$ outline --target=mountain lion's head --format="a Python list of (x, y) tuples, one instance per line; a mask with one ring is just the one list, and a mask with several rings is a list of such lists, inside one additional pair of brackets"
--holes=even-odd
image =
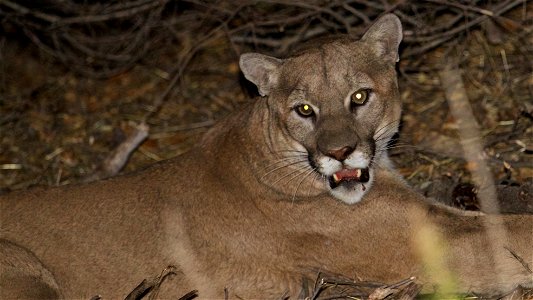
[(244, 53), (240, 59), (240, 66), (246, 78), (257, 86), (260, 94), (266, 98), (269, 114), (269, 127), (280, 136), (272, 138), (272, 147), (276, 152), (282, 165), (295, 169), (292, 174), (288, 170), (282, 179), (286, 181), (293, 177), (303, 178), (294, 181), (293, 185), (301, 185), (305, 179), (307, 188), (329, 193), (338, 199), (350, 204), (358, 202), (370, 188), (374, 180), (375, 168), (387, 167), (388, 161), (386, 152), (387, 144), (398, 129), (401, 110), (394, 63), (398, 62), (398, 47), (402, 37), (401, 23), (395, 15), (390, 14), (382, 17), (358, 40), (345, 37), (312, 45), (285, 59), (279, 59), (256, 53)]

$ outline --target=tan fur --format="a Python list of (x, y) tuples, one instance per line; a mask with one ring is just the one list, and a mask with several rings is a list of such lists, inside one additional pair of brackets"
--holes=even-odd
[[(122, 298), (144, 279), (158, 274), (169, 265), (177, 266), (180, 273), (164, 284), (159, 296), (175, 299), (196, 288), (202, 298), (222, 298), (226, 287), (232, 298), (278, 298), (286, 293), (297, 298), (303, 278), (314, 279), (319, 270), (375, 281), (392, 282), (415, 276), (429, 288), (435, 283), (434, 274), (426, 274), (414, 242), (424, 223), (432, 224), (445, 241), (445, 259), (459, 282), (457, 289), (490, 293), (507, 291), (518, 285), (533, 286), (533, 276), (504, 249), (503, 269), (496, 270), (483, 224), (498, 216), (469, 215), (430, 202), (409, 188), (391, 167), (385, 151), (386, 143), (397, 130), (400, 108), (394, 65), (397, 59), (397, 46), (401, 38), (401, 28), (395, 15), (386, 15), (359, 41), (343, 38), (310, 47), (284, 60), (253, 54), (242, 55), (241, 64), (244, 74), (257, 85), (265, 98), (257, 100), (213, 127), (200, 144), (187, 154), (155, 165), (144, 171), (91, 184), (49, 189), (33, 189), (1, 196), (0, 264), (0, 287), (7, 286), (15, 276), (18, 287), (3, 292), (2, 299), (22, 297), (38, 298), (44, 295), (88, 299), (97, 294), (107, 299)], [(359, 183), (348, 189), (331, 190), (325, 176), (311, 166), (321, 160), (337, 164), (325, 155), (326, 151), (347, 145), (372, 158), (370, 184), (364, 188)], [(533, 266), (533, 215), (509, 215), (502, 217), (510, 238), (505, 245)], [(344, 100), (354, 89), (372, 88), (373, 94), (368, 103), (353, 110), (347, 109)], [(293, 110), (294, 104), (304, 101), (319, 110), (314, 121), (300, 118)], [(27, 290), (38, 289), (43, 291), (41, 295), (19, 294), (14, 291), (25, 285)]]

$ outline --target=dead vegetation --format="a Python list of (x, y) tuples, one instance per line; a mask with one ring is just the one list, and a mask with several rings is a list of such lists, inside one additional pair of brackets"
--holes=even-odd
[[(403, 127), (399, 140), (390, 147), (391, 154), (400, 171), (412, 185), (427, 195), (463, 208), (478, 209), (477, 192), (484, 187), (472, 185), (472, 166), (463, 158), (456, 119), (449, 111), (439, 74), (448, 64), (462, 70), (462, 81), (481, 134), (480, 140), (484, 158), (493, 177), (501, 208), (506, 212), (533, 211), (533, 74), (533, 2), (524, 0), (488, 1), (465, 0), (383, 1), (350, 0), (330, 1), (240, 0), (236, 1), (168, 0), (81, 1), (69, 0), (20, 1), (0, 0), (1, 31), (0, 50), (0, 191), (22, 189), (34, 185), (60, 185), (114, 175), (131, 154), (126, 171), (135, 170), (153, 162), (176, 156), (186, 151), (219, 118), (235, 109), (255, 93), (240, 77), (237, 63), (238, 55), (248, 50), (284, 57), (298, 43), (323, 35), (345, 33), (358, 36), (381, 14), (392, 12), (400, 17), (404, 25), (404, 39), (398, 68), (404, 108)], [(379, 292), (366, 285), (364, 292), (349, 295), (355, 299), (390, 299), (392, 294), (379, 298), (371, 298)], [(150, 128), (146, 140), (137, 148), (139, 133), (138, 124), (145, 124)], [(326, 280), (318, 289), (346, 288)], [(520, 297), (515, 295), (508, 299), (529, 299), (531, 292), (524, 291)], [(396, 291), (413, 287), (408, 283), (393, 287)]]

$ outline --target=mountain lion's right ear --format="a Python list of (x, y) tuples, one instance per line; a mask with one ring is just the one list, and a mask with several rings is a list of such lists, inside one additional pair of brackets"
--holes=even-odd
[(398, 48), (403, 36), (402, 31), (402, 27), (400, 19), (395, 14), (386, 14), (378, 19), (367, 31), (364, 35), (361, 40), (370, 43), (377, 54), (381, 57), (392, 60), (394, 62), (398, 62), (399, 60)]
[(256, 85), (261, 96), (266, 96), (274, 89), (277, 84), (279, 75), (279, 67), (283, 60), (257, 53), (245, 53), (240, 56), (240, 63), (239, 61), (240, 68), (247, 79)]

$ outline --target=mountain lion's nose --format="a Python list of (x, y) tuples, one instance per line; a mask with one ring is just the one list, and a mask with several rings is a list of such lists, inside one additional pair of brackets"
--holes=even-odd
[(330, 150), (326, 152), (326, 156), (327, 155), (334, 158), (339, 161), (344, 161), (354, 150), (355, 149), (349, 146), (346, 146), (339, 149)]

